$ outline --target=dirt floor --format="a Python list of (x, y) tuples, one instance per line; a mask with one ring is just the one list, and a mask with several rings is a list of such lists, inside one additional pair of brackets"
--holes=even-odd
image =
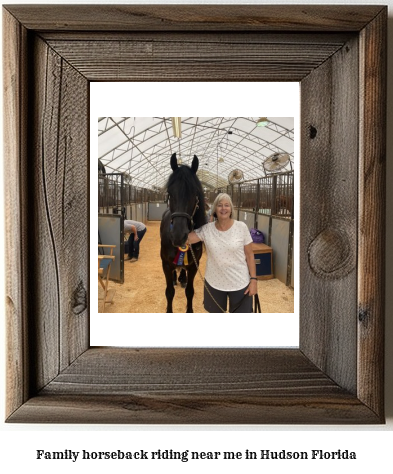
[[(166, 313), (165, 278), (161, 267), (159, 230), (160, 222), (151, 221), (147, 222), (147, 231), (141, 243), (138, 262), (124, 261), (124, 284), (119, 284), (111, 281), (109, 287), (116, 290), (113, 300), (113, 304), (106, 305), (105, 313)], [(276, 279), (269, 280), (258, 280), (258, 292), (263, 313), (294, 313), (294, 291)], [(207, 313), (203, 307), (203, 281), (198, 273), (194, 281), (195, 293), (193, 303), (195, 313)], [(174, 313), (184, 313), (186, 309), (186, 302), (185, 291), (178, 283), (173, 304)], [(200, 262), (200, 268), (203, 276), (205, 272), (206, 253), (204, 252)]]

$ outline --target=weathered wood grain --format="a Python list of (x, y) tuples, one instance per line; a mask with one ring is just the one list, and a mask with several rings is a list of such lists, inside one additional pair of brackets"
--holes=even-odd
[(25, 131), (21, 126), (27, 109), (25, 84), (26, 80), (26, 56), (27, 34), (25, 29), (7, 12), (3, 12), (3, 53), (4, 99), (3, 117), (4, 125), (4, 143), (3, 147), (4, 165), (4, 182), (13, 184), (5, 187), (4, 199), (5, 213), (5, 242), (7, 249), (5, 260), (5, 286), (7, 342), (7, 380), (6, 409), (7, 413), (11, 413), (27, 400), (29, 395), (29, 365), (27, 355), (28, 346), (27, 315), (27, 297), (25, 289), (29, 283), (24, 272), (23, 248), (28, 241), (29, 233), (26, 227), (26, 210), (23, 205), (26, 195), (27, 180), (26, 163), (23, 159), (26, 153), (26, 138)]
[(11, 422), (60, 423), (207, 423), (212, 424), (235, 423), (259, 424), (264, 423), (279, 423), (286, 419), (298, 424), (309, 423), (359, 423), (377, 423), (377, 417), (363, 406), (356, 397), (341, 388), (314, 366), (299, 350), (205, 349), (125, 349), (91, 348), (46, 387), (39, 396), (33, 398), (11, 417)]
[[(94, 41), (104, 43), (108, 41), (135, 42), (143, 42), (188, 43), (197, 43), (202, 45), (208, 43), (215, 43), (232, 44), (236, 45), (245, 43), (254, 44), (307, 44), (336, 45), (338, 48), (352, 37), (356, 37), (358, 33), (354, 31), (345, 32), (341, 31), (337, 32), (309, 32), (305, 33), (301, 31), (295, 32), (286, 31), (285, 36), (280, 32), (265, 31), (261, 32), (245, 31), (238, 31), (235, 36), (230, 30), (221, 32), (211, 31), (204, 32), (198, 30), (197, 34), (191, 31), (121, 31), (117, 30), (109, 31), (104, 31), (94, 30)], [(92, 37), (92, 31), (60, 30), (39, 31), (40, 38), (49, 43), (61, 41), (73, 41), (75, 45), (79, 41), (91, 41)]]
[(15, 413), (9, 421), (15, 423), (80, 423), (103, 424), (214, 424), (281, 424), (285, 423), (301, 425), (308, 424), (352, 424), (371, 424), (380, 423), (380, 419), (355, 397), (348, 395), (337, 396), (333, 393), (301, 397), (295, 397), (290, 400), (274, 397), (248, 397), (240, 393), (230, 397), (226, 395), (206, 396), (182, 395), (164, 396), (125, 396), (113, 395), (109, 396), (51, 395), (33, 397)]
[(111, 41), (109, 37), (104, 41), (76, 41), (54, 40), (48, 41), (52, 48), (89, 80), (97, 80), (120, 81), (124, 80), (169, 81), (179, 80), (194, 81), (199, 77), (206, 81), (222, 80), (222, 68), (226, 70), (226, 81), (245, 80), (261, 80), (261, 70), (265, 81), (284, 80), (290, 72), (293, 81), (300, 81), (329, 57), (342, 47), (343, 43), (324, 44), (317, 41), (313, 44), (312, 37), (299, 39), (292, 44), (269, 41), (266, 37), (260, 36), (264, 40), (259, 42), (249, 42), (247, 36), (243, 36), (243, 42), (224, 41), (218, 37), (211, 38), (209, 42), (196, 43), (194, 36), (183, 37), (181, 41), (169, 41), (155, 39), (150, 41), (138, 41), (134, 39)]
[(240, 391), (246, 394), (261, 394), (278, 397), (280, 391), (285, 387), (288, 397), (296, 395), (310, 395), (315, 388), (328, 389), (334, 392), (343, 392), (336, 384), (319, 370), (297, 349), (264, 350), (256, 349), (158, 349), (92, 348), (83, 354), (44, 389), (41, 394), (57, 393), (62, 394), (90, 394), (95, 393), (124, 395), (128, 393), (153, 393), (168, 394), (179, 393), (183, 394), (190, 393), (210, 395), (227, 393), (233, 395)]
[[(384, 124), (386, 7), (352, 6), (261, 6), (221, 8), (134, 6), (14, 6), (5, 7), (5, 30), (9, 36), (5, 41), (5, 151), (10, 157), (6, 170), (9, 175), (6, 202), (18, 208), (11, 216), (11, 207), (6, 216), (7, 248), (8, 343), (7, 416), (10, 422), (164, 423), (380, 423), (384, 422), (382, 365), (383, 343), (383, 209), (378, 199), (383, 199), (385, 129), (374, 124)], [(287, 81), (302, 80), (302, 131), (301, 250), (302, 258), (300, 351), (235, 350), (183, 351), (88, 348), (88, 315), (87, 302), (89, 241), (88, 212), (88, 92), (89, 80), (170, 80), (176, 60), (181, 57), (178, 80), (267, 80), (274, 77)], [(35, 253), (25, 260), (27, 237)], [(123, 35), (139, 32), (139, 39), (125, 41)], [(119, 52), (123, 52), (133, 68), (128, 67)], [(377, 243), (369, 254), (366, 250), (371, 242)], [(179, 33), (193, 39), (179, 41)], [(272, 32), (282, 39), (272, 42)]]
[[(356, 370), (357, 366), (356, 339), (357, 274), (356, 270), (357, 248), (358, 110), (358, 49), (356, 41), (350, 41), (343, 48), (301, 82), (302, 116), (301, 182), (301, 212), (302, 219), (300, 243), (300, 292), (302, 319), (300, 334), (300, 346), (305, 354), (323, 371), (352, 393), (356, 394)], [(325, 91), (323, 97), (315, 91)]]
[[(375, 412), (381, 412), (383, 405), (384, 353), (385, 258), (385, 227), (386, 193), (385, 175), (386, 169), (386, 145), (385, 141), (386, 119), (386, 82), (378, 79), (386, 76), (387, 37), (386, 30), (387, 13), (385, 9), (376, 19), (361, 32), (360, 39), (361, 58), (360, 69), (360, 123), (359, 186), (358, 267), (358, 397)], [(366, 389), (374, 386), (374, 390)]]
[(330, 31), (359, 31), (381, 10), (380, 6), (354, 6), (318, 5), (263, 5), (263, 9), (258, 5), (202, 5), (176, 5), (175, 9), (164, 5), (100, 5), (98, 9), (85, 5), (51, 5), (51, 9), (44, 5), (6, 5), (7, 9), (13, 13), (27, 28), (39, 31), (52, 30), (97, 31), (101, 30), (110, 31), (191, 31)]
[(85, 79), (45, 43), (37, 37), (34, 44), (35, 61), (34, 66), (35, 87), (33, 101), (32, 122), (35, 126), (32, 159), (30, 165), (35, 205), (34, 262), (33, 267), (34, 277), (32, 285), (37, 296), (35, 300), (37, 348), (37, 366), (36, 382), (38, 387), (42, 387), (55, 377), (58, 372), (69, 365), (88, 345), (88, 321), (87, 300), (88, 278), (88, 251), (86, 239), (88, 232), (88, 136), (85, 131), (88, 126), (88, 87)]
[[(29, 72), (35, 75), (29, 90), (29, 113), (26, 119), (34, 130), (29, 136), (29, 145), (27, 155), (29, 179), (29, 199), (31, 203), (30, 229), (31, 235), (31, 242), (34, 252), (29, 259), (27, 266), (30, 282), (30, 295), (31, 314), (29, 318), (30, 331), (34, 334), (30, 354), (35, 359), (35, 364), (31, 366), (31, 381), (33, 385), (33, 390), (37, 391), (55, 377), (60, 367), (59, 362), (60, 348), (58, 268), (55, 252), (53, 230), (48, 205), (48, 169), (56, 164), (53, 153), (48, 164), (44, 132), (45, 116), (45, 110), (48, 104), (47, 100), (48, 76), (47, 72), (48, 48), (44, 43), (37, 38), (33, 38), (29, 53), (34, 55), (33, 69)], [(52, 86), (56, 88), (56, 76)]]
[(89, 255), (85, 240), (80, 237), (89, 234), (89, 178), (88, 174), (89, 164), (89, 137), (86, 131), (89, 126), (88, 112), (89, 104), (88, 96), (89, 88), (85, 79), (58, 54), (49, 49), (47, 57), (47, 74), (56, 79), (48, 82), (46, 97), (45, 119), (43, 125), (44, 150), (46, 161), (46, 186), (49, 217), (53, 235), (53, 242), (58, 271), (60, 334), (61, 342), (60, 369), (67, 366), (89, 345), (88, 322)]

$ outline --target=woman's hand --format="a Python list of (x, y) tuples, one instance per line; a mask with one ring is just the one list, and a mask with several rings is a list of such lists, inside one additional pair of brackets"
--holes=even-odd
[[(251, 243), (244, 246), (245, 255), (250, 276), (255, 275), (256, 275), (256, 267), (254, 255), (252, 248), (252, 243)], [(245, 294), (249, 293), (249, 296), (253, 296), (258, 293), (257, 292), (257, 281), (254, 276), (253, 278), (255, 278), (250, 280), (250, 284), (245, 292)]]
[(187, 241), (189, 244), (193, 244), (201, 241), (197, 234), (193, 231), (189, 233)]
[(252, 296), (256, 295), (258, 290), (257, 285), (257, 280), (252, 279), (248, 287), (245, 292), (245, 294), (249, 294), (247, 295)]

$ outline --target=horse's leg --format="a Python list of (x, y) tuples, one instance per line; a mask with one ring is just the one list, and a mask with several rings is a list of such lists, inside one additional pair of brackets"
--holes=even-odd
[(175, 293), (175, 290), (173, 286), (173, 271), (168, 264), (163, 264), (163, 270), (165, 275), (166, 281), (166, 291), (165, 291), (167, 302), (167, 308), (166, 312), (168, 313), (172, 313), (173, 311), (172, 304)]
[(185, 269), (183, 268), (182, 267), (178, 280), (181, 284), (181, 286), (182, 288), (186, 288), (187, 282), (187, 274)]
[(187, 299), (187, 305), (186, 312), (189, 313), (193, 313), (193, 304), (194, 288), (193, 284), (195, 275), (196, 275), (197, 269), (194, 265), (190, 267), (189, 267), (187, 271), (187, 284), (185, 292)]
[(176, 286), (177, 284), (177, 274), (176, 270), (173, 270), (173, 286)]

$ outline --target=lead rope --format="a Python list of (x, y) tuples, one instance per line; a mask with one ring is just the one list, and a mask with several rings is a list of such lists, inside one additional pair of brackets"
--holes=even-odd
[(229, 313), (229, 311), (224, 310), (218, 303), (213, 296), (210, 291), (206, 284), (205, 279), (202, 274), (200, 269), (197, 263), (197, 261), (192, 248), (192, 246), (190, 243), (190, 250), (195, 264), (201, 279), (203, 283), (205, 288), (209, 294), (212, 299), (219, 308), (223, 313)]

